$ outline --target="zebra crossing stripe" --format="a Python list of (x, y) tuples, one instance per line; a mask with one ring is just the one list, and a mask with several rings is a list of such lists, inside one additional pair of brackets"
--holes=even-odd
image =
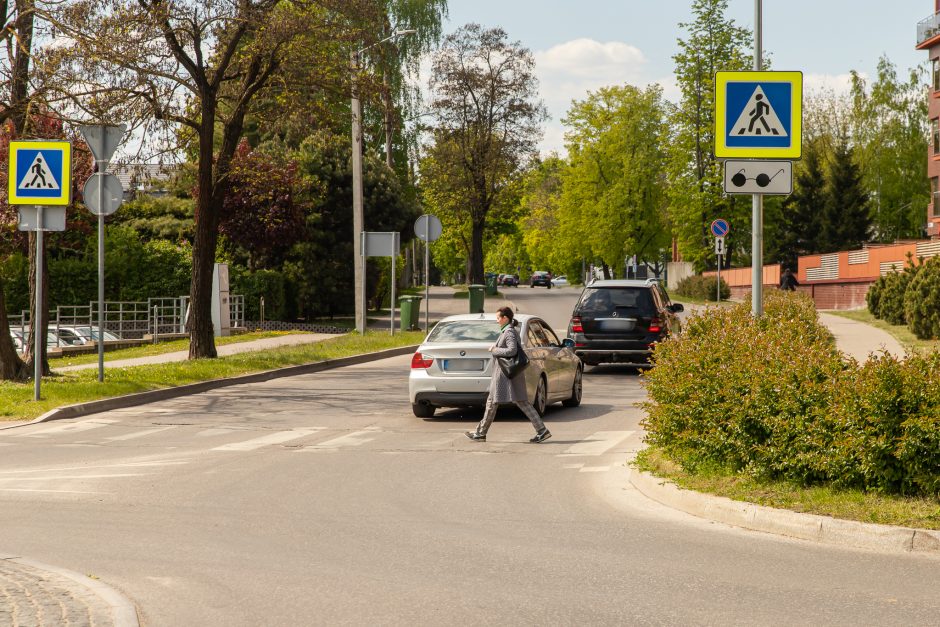
[(280, 431), (256, 438), (240, 442), (232, 443), (213, 448), (212, 451), (238, 451), (242, 452), (255, 450), (266, 446), (279, 444), (311, 435), (323, 429), (321, 428), (305, 428), (288, 431)]
[(622, 441), (634, 434), (636, 431), (599, 431), (592, 434), (580, 442), (571, 446), (562, 453), (558, 455), (559, 457), (580, 456), (597, 456), (602, 455)]
[(96, 418), (88, 420), (58, 425), (30, 431), (26, 433), (12, 435), (12, 437), (37, 438), (44, 438), (50, 435), (54, 435), (81, 432), (106, 426), (117, 422), (119, 420)]

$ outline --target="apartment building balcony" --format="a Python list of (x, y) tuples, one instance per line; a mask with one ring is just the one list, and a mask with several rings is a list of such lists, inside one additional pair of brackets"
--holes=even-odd
[(936, 44), (940, 43), (940, 13), (935, 13), (917, 23), (917, 36), (915, 48), (919, 50), (925, 50)]

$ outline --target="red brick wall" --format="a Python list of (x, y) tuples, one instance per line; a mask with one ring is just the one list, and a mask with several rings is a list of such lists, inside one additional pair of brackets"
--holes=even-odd
[(851, 283), (828, 283), (824, 284), (816, 283), (801, 285), (798, 289), (811, 295), (815, 303), (817, 309), (852, 309), (866, 306), (866, 296), (872, 282), (853, 282)]

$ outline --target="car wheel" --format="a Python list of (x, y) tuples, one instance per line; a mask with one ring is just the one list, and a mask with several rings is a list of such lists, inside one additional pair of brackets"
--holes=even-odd
[(426, 403), (414, 403), (412, 406), (413, 412), (416, 417), (423, 418), (429, 418), (433, 417), (436, 409), (433, 405)]
[(533, 406), (540, 417), (544, 416), (547, 405), (547, 386), (544, 377), (541, 377), (536, 390)]
[(565, 407), (578, 407), (581, 403), (583, 385), (582, 378), (582, 368), (577, 368), (572, 388), (572, 394), (570, 398), (563, 401), (562, 402)]

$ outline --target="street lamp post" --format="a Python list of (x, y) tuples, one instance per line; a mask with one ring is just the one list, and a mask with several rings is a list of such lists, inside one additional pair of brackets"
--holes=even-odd
[[(350, 65), (351, 73), (352, 147), (353, 205), (354, 288), (355, 292), (355, 320), (357, 332), (365, 334), (366, 322), (366, 304), (365, 259), (362, 248), (362, 234), (364, 225), (363, 212), (362, 149), (362, 136), (361, 109), (358, 90), (359, 57), (362, 53), (371, 48), (404, 35), (415, 34), (417, 30), (397, 30), (391, 35), (380, 41), (351, 53)], [(394, 302), (390, 305), (394, 308)]]

